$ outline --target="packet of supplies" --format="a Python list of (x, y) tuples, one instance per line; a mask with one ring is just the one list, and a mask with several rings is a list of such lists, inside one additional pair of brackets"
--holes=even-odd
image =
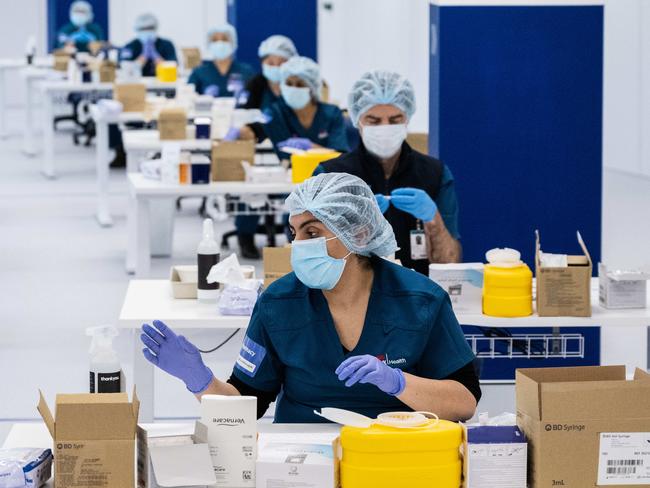
[(52, 453), (50, 449), (36, 448), (15, 448), (13, 449), (0, 449), (0, 488), (15, 488), (32, 487), (36, 488), (41, 486), (51, 478)]
[(247, 279), (245, 267), (241, 266), (236, 255), (232, 254), (212, 267), (207, 277), (207, 283), (221, 283), (224, 287), (218, 302), (218, 306), (219, 312), (223, 315), (250, 315), (254, 307), (262, 287), (262, 281), (255, 279)]

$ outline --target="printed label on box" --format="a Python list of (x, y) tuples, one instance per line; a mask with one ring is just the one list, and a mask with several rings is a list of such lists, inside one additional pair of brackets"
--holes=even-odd
[(650, 483), (650, 433), (600, 433), (600, 441), (598, 475), (598, 485), (641, 485)]

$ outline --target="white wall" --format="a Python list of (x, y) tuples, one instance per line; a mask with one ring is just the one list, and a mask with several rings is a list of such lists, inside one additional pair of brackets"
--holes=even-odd
[[(345, 105), (350, 87), (364, 72), (374, 69), (387, 69), (402, 73), (413, 83), (416, 94), (417, 110), (410, 124), (412, 131), (428, 131), (429, 39), (429, 0), (319, 0), (318, 19), (319, 23), (318, 42), (318, 56), (324, 77), (330, 86), (332, 100)], [(327, 10), (323, 4), (332, 4), (331, 10)]]

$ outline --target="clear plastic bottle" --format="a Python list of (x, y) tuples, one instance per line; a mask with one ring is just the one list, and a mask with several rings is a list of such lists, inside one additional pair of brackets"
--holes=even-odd
[(199, 301), (216, 302), (218, 295), (218, 283), (207, 283), (207, 277), (212, 267), (219, 262), (220, 257), (219, 253), (220, 249), (214, 237), (214, 227), (212, 219), (204, 219), (203, 226), (203, 236), (198, 246), (197, 252), (198, 270), (198, 291), (197, 296)]
[(122, 391), (122, 374), (121, 367), (118, 356), (113, 347), (113, 339), (118, 336), (118, 331), (114, 326), (106, 325), (107, 326), (88, 327), (85, 334), (92, 337), (90, 351), (90, 393), (118, 393)]

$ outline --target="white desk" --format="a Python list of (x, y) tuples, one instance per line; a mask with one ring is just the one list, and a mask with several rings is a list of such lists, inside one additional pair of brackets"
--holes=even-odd
[[(153, 366), (143, 357), (138, 332), (143, 323), (150, 323), (153, 319), (161, 320), (174, 329), (224, 329), (247, 328), (250, 317), (228, 317), (219, 315), (215, 304), (204, 304), (194, 300), (177, 300), (172, 297), (168, 280), (132, 280), (129, 285), (119, 319), (119, 327), (133, 331), (134, 346), (133, 351), (134, 379), (141, 402), (141, 417), (148, 421), (153, 419)], [(593, 316), (589, 318), (563, 317), (547, 318), (533, 316), (513, 319), (490, 317), (480, 314), (456, 314), (460, 324), (487, 327), (507, 327), (511, 328), (534, 327), (590, 327), (599, 326), (601, 330), (601, 365), (625, 364), (630, 372), (636, 367), (648, 369), (648, 328), (650, 324), (650, 310), (605, 310), (598, 305), (598, 293), (592, 293)], [(591, 285), (597, 287), (597, 279), (593, 278)]]
[[(48, 178), (54, 178), (56, 174), (54, 164), (54, 128), (52, 123), (54, 115), (54, 108), (56, 99), (62, 98), (73, 92), (88, 93), (98, 91), (105, 91), (112, 92), (114, 84), (97, 82), (85, 83), (73, 83), (63, 80), (58, 81), (45, 81), (41, 83), (40, 88), (44, 96), (43, 117), (43, 163), (42, 172)], [(163, 83), (151, 78), (144, 78), (136, 82), (145, 84), (148, 90), (174, 89), (184, 83), (183, 79), (172, 83)], [(34, 143), (33, 128), (30, 123), (25, 127), (26, 132), (25, 136), (26, 144), (25, 151), (29, 154), (36, 154), (37, 150)], [(31, 105), (36, 93), (31, 83), (27, 83), (27, 90), (28, 104)]]
[[(167, 201), (172, 209), (173, 203), (177, 198), (187, 196), (213, 196), (229, 194), (233, 195), (282, 194), (291, 192), (294, 186), (291, 182), (281, 183), (215, 182), (205, 185), (190, 185), (168, 184), (145, 178), (140, 172), (127, 174), (129, 186), (128, 233), (128, 243), (126, 268), (128, 272), (134, 272), (137, 277), (144, 278), (149, 276), (151, 253), (150, 231), (151, 227), (150, 212), (150, 202), (158, 200)], [(166, 234), (173, 234), (173, 227)]]

